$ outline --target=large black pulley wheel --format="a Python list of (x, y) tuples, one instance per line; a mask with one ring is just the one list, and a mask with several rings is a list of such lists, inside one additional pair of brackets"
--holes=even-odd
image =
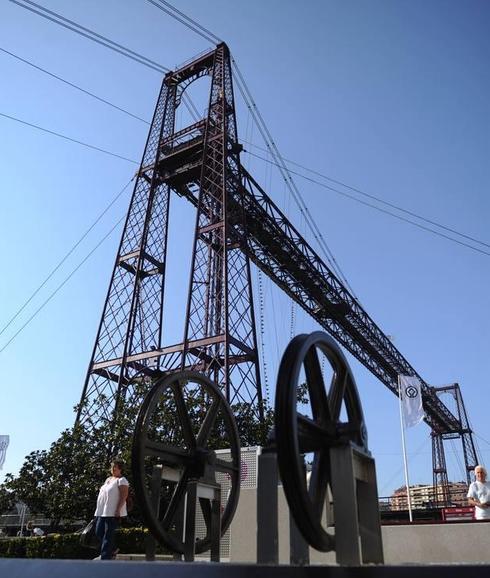
[[(351, 370), (341, 350), (332, 338), (321, 331), (306, 335), (299, 335), (292, 340), (286, 349), (279, 368), (275, 402), (276, 438), (279, 468), (284, 490), (291, 512), (300, 531), (311, 546), (321, 551), (334, 550), (334, 538), (326, 529), (324, 510), (331, 479), (330, 462), (330, 450), (334, 445), (352, 443), (367, 451), (367, 437), (360, 400)], [(327, 391), (325, 383), (327, 376), (330, 380)]]
[[(176, 553), (184, 553), (183, 524), (189, 482), (195, 481), (199, 484), (218, 482), (221, 486), (221, 536), (225, 532), (232, 520), (238, 501), (240, 485), (240, 447), (237, 427), (229, 406), (218, 387), (206, 377), (196, 372), (183, 371), (162, 377), (147, 394), (138, 415), (133, 438), (132, 455), (132, 465), (136, 496), (146, 522), (153, 536), (160, 542)], [(211, 544), (211, 507), (209, 499), (202, 498), (198, 501), (196, 519), (196, 554), (208, 550)]]

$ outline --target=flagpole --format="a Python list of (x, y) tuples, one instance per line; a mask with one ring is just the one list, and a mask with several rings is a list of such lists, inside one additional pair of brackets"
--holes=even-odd
[(413, 522), (412, 509), (411, 501), (409, 480), (408, 471), (408, 466), (406, 449), (405, 436), (405, 426), (402, 407), (401, 379), (402, 377), (398, 374), (398, 385), (399, 405), (400, 417), (401, 433), (404, 467), (405, 479), (407, 495), (408, 504), (409, 518), (410, 523)]

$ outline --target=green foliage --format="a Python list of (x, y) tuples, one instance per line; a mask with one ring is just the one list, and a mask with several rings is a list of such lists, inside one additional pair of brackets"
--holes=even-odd
[[(62, 520), (66, 523), (77, 520), (88, 520), (92, 518), (99, 488), (109, 474), (109, 452), (115, 453), (126, 462), (127, 468), (124, 474), (132, 485), (130, 462), (131, 454), (132, 433), (139, 408), (139, 404), (120, 401), (123, 406), (118, 409), (118, 423), (111, 429), (110, 424), (96, 428), (90, 428), (80, 425), (64, 431), (48, 450), (36, 450), (27, 456), (18, 476), (7, 474), (4, 484), (0, 486), (0, 508), (6, 508), (16, 501), (24, 501), (32, 514), (41, 514), (51, 520), (51, 530), (59, 529)], [(245, 403), (232, 406), (238, 428), (242, 446), (264, 445), (273, 423), (273, 410), (264, 405), (265, 420), (263, 424)], [(165, 391), (155, 415), (154, 435), (170, 444), (182, 445), (183, 439), (173, 395)], [(191, 422), (196, 429), (195, 436), (209, 407), (210, 399), (201, 391), (192, 389), (185, 401)], [(217, 419), (212, 442), (214, 448), (226, 448), (228, 444), (224, 424)], [(142, 524), (137, 502), (130, 516), (133, 523)], [(136, 396), (142, 397), (148, 389), (148, 384), (141, 384)]]
[(4, 485), (0, 485), (0, 514), (6, 513), (11, 510), (12, 510), (15, 504), (15, 496), (13, 492), (8, 490)]
[(66, 430), (51, 446), (49, 450), (35, 451), (28, 455), (17, 477), (8, 474), (3, 485), (0, 489), (26, 504), (32, 513), (39, 513), (52, 520), (52, 528), (58, 527), (61, 519), (70, 520), (90, 518), (93, 513), (99, 483), (103, 481), (107, 467), (107, 449), (102, 437), (95, 431), (90, 432), (79, 426), (71, 430)]
[[(66, 534), (54, 534), (41, 537), (32, 537), (0, 538), (0, 557), (7, 558), (35, 558), (68, 559), (91, 559), (97, 555), (97, 551), (82, 546), (80, 542), (80, 534), (76, 533)], [(143, 554), (145, 550), (145, 542), (149, 535), (148, 530), (141, 527), (127, 528), (118, 529), (116, 533), (116, 544), (121, 552), (135, 554)], [(169, 553), (160, 546), (156, 549), (159, 554)]]
[(0, 557), (17, 558), (24, 558), (26, 555), (26, 538), (0, 538)]

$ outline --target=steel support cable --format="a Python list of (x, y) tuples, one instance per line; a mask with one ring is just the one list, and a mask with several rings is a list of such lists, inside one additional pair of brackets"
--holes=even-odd
[(99, 44), (150, 68), (158, 72), (165, 73), (171, 70), (132, 50), (125, 47), (99, 34), (40, 5), (29, 0), (11, 0), (9, 1), (44, 18)]
[[(289, 174), (281, 155), (249, 90), (235, 60), (231, 58), (232, 63), (236, 72), (235, 78), (241, 94), (260, 131), (265, 142), (270, 149), (274, 158), (281, 161), (280, 171), (302, 213), (306, 213), (305, 220), (319, 245), (324, 252), (327, 259), (336, 273), (344, 282), (351, 292), (355, 296), (351, 286), (339, 266), (332, 252), (325, 241), (321, 232), (312, 217), (301, 196), (300, 192)], [(220, 38), (208, 30), (203, 26), (164, 0), (146, 0), (204, 38), (208, 41), (223, 42)]]
[[(332, 182), (339, 184), (344, 187), (395, 209), (450, 232), (484, 246), (490, 247), (490, 244), (484, 242), (442, 224), (426, 218), (418, 214), (393, 204), (380, 198), (325, 175), (289, 159), (284, 158), (285, 162), (292, 164)], [(150, 122), (127, 110), (47, 70), (1, 47), (1, 51), (34, 68), (107, 105), (149, 126)], [(9, 118), (74, 142), (126, 160), (133, 161), (91, 145), (54, 132), (10, 116)], [(368, 203), (364, 203), (355, 197), (312, 179), (289, 168), (287, 169), (302, 178), (310, 181), (371, 208), (381, 211), (379, 208)], [(244, 149), (244, 152), (250, 156), (271, 164), (275, 164), (274, 162), (261, 156)], [(249, 145), (269, 154), (267, 150), (247, 140), (243, 140)], [(189, 98), (189, 104), (194, 107), (194, 113), (197, 117), (198, 112)], [(390, 212), (382, 211), (386, 214), (391, 216), (400, 217)], [(419, 225), (405, 218), (405, 222), (418, 226)], [(457, 242), (457, 240), (445, 236), (444, 238)], [(425, 228), (429, 232), (438, 233), (431, 229)], [(471, 245), (463, 245), (471, 248)]]
[[(400, 475), (403, 471), (404, 465), (403, 467), (403, 463), (388, 480), (384, 484), (379, 491), (379, 495), (382, 496), (385, 489), (392, 481)], [(428, 440), (424, 439), (422, 443), (418, 446), (414, 452), (409, 454), (413, 457), (417, 457), (418, 455), (427, 454), (433, 453), (428, 451), (424, 452), (421, 452), (422, 449), (426, 444)], [(403, 452), (398, 452), (395, 454), (380, 454), (383, 455), (396, 455), (401, 456)]]
[[(413, 225), (421, 229), (451, 241), (458, 244), (474, 250), (482, 254), (490, 256), (490, 252), (485, 251), (474, 246), (454, 238), (402, 216), (377, 206), (340, 190), (312, 178), (290, 169), (288, 170), (293, 174), (329, 190), (352, 200), (402, 221)], [(276, 164), (272, 161), (261, 156), (244, 149), (245, 153), (265, 162)], [(486, 243), (474, 240), (483, 245), (487, 245)], [(466, 235), (455, 232), (457, 234), (466, 237)], [(443, 228), (447, 229), (447, 227), (441, 226)]]
[[(488, 445), (490, 445), (490, 441), (487, 440), (482, 436), (476, 433), (473, 429), (472, 427), (472, 431), (475, 433), (475, 437), (476, 436), (486, 443)], [(471, 428), (471, 425), (470, 426)]]
[[(343, 182), (326, 176), (316, 171), (315, 171), (282, 157), (277, 150), (283, 164), (285, 161), (298, 166), (332, 182), (345, 187), (362, 195), (377, 201), (416, 218), (474, 242), (490, 248), (490, 244), (479, 240), (471, 236), (459, 232), (454, 229), (427, 218), (419, 215), (409, 210), (403, 208), (365, 192), (355, 187), (350, 186)], [(185, 25), (208, 41), (222, 42), (224, 41), (200, 24), (164, 0), (157, 0), (158, 3), (166, 6), (168, 8), (164, 8), (161, 6), (157, 6), (156, 0), (146, 0), (156, 6), (180, 22)], [(263, 123), (263, 120), (252, 98), (250, 92), (249, 95), (253, 105), (252, 108), (245, 98), (244, 99), (252, 115), (254, 106)], [(236, 62), (232, 59), (235, 68), (246, 89), (246, 85), (242, 75), (241, 75)], [(275, 146), (275, 144), (270, 134), (268, 134), (273, 145)], [(285, 171), (294, 172), (286, 166)], [(256, 147), (266, 152), (268, 152), (260, 147)], [(341, 276), (345, 282), (347, 280), (341, 275)], [(266, 139), (264, 137), (265, 142), (269, 145)], [(179, 19), (176, 14), (180, 15)]]
[(237, 85), (242, 96), (253, 117), (262, 136), (278, 166), (281, 174), (309, 228), (318, 243), (329, 263), (337, 275), (345, 284), (353, 296), (357, 299), (353, 290), (337, 262), (332, 252), (325, 241), (323, 236), (302, 198), (301, 194), (290, 174), (266, 124), (256, 104), (234, 59), (232, 59), (236, 74)]
[(452, 451), (457, 464), (464, 480), (465, 476), (466, 478), (466, 473), (465, 468), (462, 463), (457, 452), (455, 445), (453, 440), (451, 438), (450, 442)]
[[(163, 74), (170, 72), (170, 69), (114, 41), (52, 11), (30, 0), (9, 0), (13, 3), (67, 29), (95, 42), (155, 71)], [(194, 120), (198, 120), (192, 107), (189, 98), (184, 94), (184, 103)]]
[[(480, 240), (435, 221), (422, 216), (419, 214), (384, 200), (374, 195), (367, 193), (360, 189), (328, 176), (289, 159), (284, 158), (284, 162), (294, 165), (320, 177), (360, 194), (361, 195), (376, 201), (428, 223), (484, 246), (490, 248), (490, 244)], [(266, 153), (269, 151), (253, 143), (244, 140), (243, 142)], [(249, 151), (244, 151), (253, 156), (255, 155)], [(267, 162), (271, 161), (258, 157)], [(299, 173), (295, 173), (302, 177)]]
[[(479, 244), (490, 247), (490, 244), (479, 240), (469, 235), (459, 232), (452, 228), (427, 218), (389, 202), (367, 193), (359, 189), (325, 175), (289, 159), (284, 158), (283, 160), (337, 184), (345, 187), (360, 194), (415, 217), (421, 220)], [(66, 84), (88, 95), (109, 106), (148, 125), (150, 124), (148, 120), (143, 119), (137, 115), (118, 106), (97, 95), (23, 58), (7, 50), (0, 47), (1, 51)], [(187, 98), (186, 105), (194, 118), (198, 119), (199, 113), (190, 98)], [(251, 142), (245, 141), (248, 144), (265, 152), (268, 152), (261, 147)], [(267, 162), (272, 162), (257, 155), (257, 158), (261, 158)], [(294, 173), (303, 178), (308, 178), (298, 173)], [(250, 151), (246, 151), (250, 155), (254, 155)], [(53, 22), (58, 23), (56, 20), (50, 18)], [(335, 188), (330, 190), (338, 192)], [(357, 200), (354, 196), (349, 198)], [(36, 11), (39, 15), (44, 16), (44, 15)], [(18, 1), (14, 3), (21, 5)], [(288, 171), (293, 172), (289, 167)], [(405, 222), (413, 223), (410, 220)], [(188, 107), (192, 107), (192, 112)], [(92, 145), (83, 145), (88, 146), (92, 147)], [(166, 68), (159, 64), (164, 69)], [(312, 181), (318, 184), (317, 181)], [(375, 208), (371, 205), (366, 205)], [(140, 58), (147, 58), (142, 56)], [(385, 213), (390, 215), (392, 213)], [(68, 138), (63, 136), (62, 138)]]
[(148, 2), (177, 20), (209, 42), (214, 43), (220, 43), (224, 41), (218, 37), (204, 27), (164, 0), (146, 0)]
[(268, 405), (270, 401), (270, 393), (268, 379), (268, 370), (265, 352), (265, 322), (264, 318), (265, 312), (264, 293), (263, 288), (262, 271), (257, 269), (258, 294), (259, 302), (259, 327), (260, 333), (262, 365), (264, 377), (265, 392)]
[(67, 136), (62, 134), (40, 126), (6, 114), (0, 112), (0, 116), (22, 124), (38, 130), (66, 140), (114, 157), (130, 162), (134, 164), (139, 165), (140, 163), (134, 160), (90, 144)]
[(130, 179), (126, 185), (116, 195), (103, 210), (89, 227), (62, 258), (41, 283), (33, 292), (23, 304), (2, 328), (0, 331), (1, 336), (13, 322), (54, 275), (66, 261), (75, 250), (95, 227), (109, 210), (122, 195), (126, 190), (133, 179)]
[[(484, 457), (482, 455), (482, 451), (478, 442), (478, 438), (479, 438), (486, 443), (490, 445), (490, 442), (489, 442), (484, 438), (476, 433), (470, 421), (468, 416), (466, 415), (467, 420), (468, 426), (470, 430), (470, 435), (471, 435), (475, 445), (475, 452), (477, 452), (477, 455), (475, 456), (478, 462), (478, 456)], [(466, 410), (465, 413), (466, 414)]]
[(32, 321), (62, 288), (73, 276), (113, 232), (123, 221), (127, 217), (124, 214), (101, 240), (100, 240), (86, 256), (57, 287), (29, 318), (5, 344), (0, 350), (1, 354), (16, 338)]
[[(284, 158), (284, 162), (294, 165), (320, 177), (386, 205), (418, 219), (433, 225), (486, 247), (490, 247), (490, 244), (458, 231), (452, 228), (422, 216), (421, 215), (384, 200), (343, 182), (332, 178), (317, 171), (307, 167), (290, 159)], [(150, 122), (127, 110), (39, 66), (28, 60), (0, 47), (1, 51), (30, 66), (105, 104), (129, 116), (142, 122), (150, 126)], [(337, 190), (315, 180), (309, 179), (316, 184), (327, 188), (332, 191), (356, 201), (362, 203), (359, 199)], [(53, 132), (34, 125), (29, 125), (47, 131), (77, 143), (92, 148), (100, 149)], [(268, 163), (275, 164), (270, 160), (244, 149), (244, 153)], [(269, 154), (269, 151), (247, 140), (242, 140), (247, 144)], [(308, 179), (308, 177), (287, 167), (289, 171), (304, 179)], [(192, 101), (189, 98), (189, 103), (194, 109), (195, 117), (199, 114)], [(381, 210), (374, 205), (364, 203), (368, 207)], [(404, 221), (417, 226), (417, 224), (409, 220)], [(386, 215), (395, 216), (390, 212), (385, 212)], [(437, 233), (430, 229), (424, 229), (427, 231)], [(13, 120), (23, 121), (9, 117)], [(447, 239), (454, 240), (447, 237), (443, 237)], [(107, 151), (102, 151), (112, 155)]]
[(1, 47), (0, 46), (0, 51), (10, 56), (55, 79), (99, 101), (127, 115), (148, 125), (150, 124), (150, 122), (131, 112), (77, 85), (37, 65), (32, 62), (13, 53)]

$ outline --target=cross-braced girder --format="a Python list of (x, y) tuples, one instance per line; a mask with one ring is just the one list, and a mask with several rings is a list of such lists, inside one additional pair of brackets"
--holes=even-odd
[[(241, 180), (230, 58), (226, 45), (222, 45), (168, 75), (164, 79), (134, 190), (114, 268), (76, 420), (95, 425), (104, 421), (115, 423), (120, 402), (138, 403), (144, 391), (138, 384), (162, 371), (172, 371), (181, 367), (196, 369), (208, 375), (223, 388), (230, 404), (239, 404), (261, 418), (263, 413), (251, 284), (249, 257), (229, 238), (230, 218), (236, 222), (237, 214), (227, 212), (227, 200), (231, 188), (238, 188)], [(166, 254), (171, 190), (180, 193), (181, 186), (196, 199), (197, 213), (185, 331), (182, 343), (162, 348)], [(205, 74), (211, 76), (211, 90), (207, 117), (179, 131), (174, 131), (176, 110), (188, 85)]]
[[(261, 415), (262, 402), (250, 275), (250, 260), (256, 265), (388, 387), (397, 396), (397, 374), (419, 375), (241, 164), (239, 155), (242, 148), (238, 141), (229, 51), (222, 43), (214, 50), (167, 74), (163, 82), (134, 191), (114, 269), (78, 414), (78, 420), (98, 421), (114, 419), (120, 398), (138, 401), (133, 384), (160, 371), (171, 371), (183, 367), (202, 371), (220, 384), (230, 402), (249, 406), (257, 415)], [(163, 310), (169, 205), (173, 193), (189, 200), (197, 209), (184, 337), (182, 343), (162, 346)], [(427, 423), (438, 436), (462, 435), (467, 471), (473, 464), (474, 448), (459, 415), (454, 415), (437, 396), (435, 390), (420, 377)], [(188, 84), (206, 74), (212, 77), (207, 117), (179, 131), (174, 130), (176, 109)]]

